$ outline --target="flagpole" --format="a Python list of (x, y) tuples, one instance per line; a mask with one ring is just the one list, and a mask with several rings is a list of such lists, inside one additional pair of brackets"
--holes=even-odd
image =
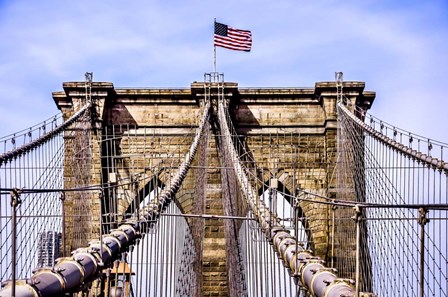
[[(216, 46), (214, 43), (214, 71), (216, 74)], [(214, 29), (215, 31), (216, 22), (216, 18), (214, 18)]]

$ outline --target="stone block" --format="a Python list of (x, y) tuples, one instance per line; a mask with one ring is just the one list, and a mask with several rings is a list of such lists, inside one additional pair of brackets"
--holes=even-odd
[[(204, 83), (193, 83), (190, 89), (114, 89), (113, 84), (95, 83), (98, 89), (104, 88), (104, 111), (98, 121), (106, 129), (100, 129), (98, 135), (111, 138), (100, 147), (96, 141), (92, 142), (91, 155), (76, 159), (74, 155), (79, 149), (78, 139), (94, 136), (88, 131), (74, 130), (73, 134), (65, 136), (65, 166), (64, 181), (66, 187), (73, 188), (80, 184), (97, 184), (101, 183), (102, 165), (108, 162), (110, 157), (115, 157), (117, 182), (142, 174), (149, 176), (155, 175), (162, 183), (169, 184), (193, 139), (194, 128), (198, 123), (203, 97)], [(258, 175), (266, 182), (272, 178), (280, 180), (278, 186), (293, 194), (300, 188), (328, 196), (327, 188), (337, 186), (330, 178), (337, 155), (336, 106), (335, 83), (318, 83), (315, 88), (239, 89), (237, 84), (226, 83), (236, 99), (231, 105), (229, 110), (235, 125), (251, 156), (263, 171)], [(219, 146), (212, 128), (208, 132), (209, 137), (198, 151), (202, 154), (194, 160), (198, 168), (190, 168), (189, 174), (177, 196), (181, 211), (189, 213), (224, 215)], [(203, 296), (227, 296), (226, 285), (226, 244), (223, 220), (206, 220), (200, 232), (204, 249), (202, 257), (203, 281)], [(65, 206), (67, 217), (67, 246), (74, 247), (75, 236), (86, 235), (76, 244), (87, 245), (87, 238), (97, 238), (99, 229), (100, 205), (97, 194), (88, 196), (87, 213), (76, 205), (86, 202), (76, 195), (67, 195)], [(328, 252), (330, 208), (314, 203), (300, 203), (311, 233), (316, 253), (324, 255)], [(85, 92), (83, 83), (66, 83), (67, 92), (55, 95), (55, 100), (67, 118), (77, 110), (83, 98), (73, 97), (69, 94)], [(129, 207), (135, 190), (125, 182), (119, 189), (115, 202), (120, 218)], [(334, 229), (348, 231), (353, 226), (338, 220)], [(348, 89), (356, 89), (360, 97), (364, 87), (362, 83), (353, 83)], [(246, 215), (246, 210), (240, 200), (236, 200), (239, 215)], [(350, 212), (339, 212), (340, 217), (350, 217)], [(139, 183), (139, 190), (144, 189), (146, 183)], [(71, 222), (82, 223), (83, 230)], [(208, 169), (199, 168), (207, 163)], [(94, 218), (89, 220), (79, 214)], [(335, 234), (336, 240), (343, 235)], [(74, 164), (73, 160), (82, 161)]]

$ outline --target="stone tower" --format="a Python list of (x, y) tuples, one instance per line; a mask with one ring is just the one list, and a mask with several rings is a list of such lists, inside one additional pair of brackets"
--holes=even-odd
[[(213, 98), (217, 92), (202, 82), (193, 82), (189, 88), (182, 89), (124, 88), (115, 88), (111, 82), (93, 82), (88, 90), (84, 82), (67, 82), (62, 85), (65, 91), (52, 93), (55, 102), (66, 119), (75, 113), (86, 102), (86, 94), (95, 104), (90, 113), (92, 118), (85, 127), (80, 127), (68, 137), (81, 140), (65, 148), (65, 187), (94, 184), (115, 184), (117, 177), (129, 179), (129, 186), (104, 193), (96, 190), (82, 192), (67, 193), (64, 204), (65, 217), (65, 253), (82, 246), (86, 246), (88, 241), (99, 239), (101, 222), (105, 232), (125, 213), (133, 207), (132, 196), (144, 196), (148, 183), (133, 182), (136, 175), (146, 174), (154, 187), (168, 183), (172, 172), (166, 169), (155, 172), (150, 168), (162, 168), (157, 162), (169, 156), (180, 156), (187, 151), (192, 139), (184, 135), (197, 124), (207, 96)], [(312, 192), (325, 197), (336, 197), (339, 189), (334, 173), (337, 160), (337, 90), (335, 82), (317, 82), (314, 88), (240, 88), (237, 83), (224, 82), (224, 91), (232, 121), (240, 138), (261, 170), (260, 177), (267, 184), (274, 183), (276, 190), (296, 196)], [(237, 199), (233, 205), (226, 204), (226, 197), (236, 188), (224, 182), (226, 173), (221, 167), (220, 140), (212, 121), (207, 127), (207, 138), (203, 139), (195, 163), (195, 167), (205, 169), (195, 171), (186, 181), (177, 204), (181, 211), (186, 214), (230, 215), (245, 216), (247, 211), (242, 202)], [(195, 244), (202, 247), (196, 269), (202, 296), (232, 296), (230, 287), (233, 282), (235, 259), (231, 254), (234, 234), (229, 234), (233, 227), (224, 221), (190, 221), (195, 237)], [(306, 199), (320, 199), (315, 197), (307, 197), (299, 203), (301, 223), (306, 229), (309, 247), (319, 256), (334, 263), (339, 268), (347, 253), (340, 253), (335, 243), (345, 241), (336, 233), (332, 239), (332, 230), (343, 229), (343, 222), (338, 227), (333, 225), (331, 208), (324, 204), (310, 203)], [(364, 82), (343, 82), (344, 95), (351, 104), (367, 111), (374, 99), (376, 93), (364, 91)], [(111, 135), (135, 135), (132, 141), (101, 142), (104, 136)], [(179, 158), (173, 157), (172, 167), (176, 167)], [(267, 189), (262, 187), (258, 190), (260, 195)], [(343, 277), (352, 277), (349, 270)]]

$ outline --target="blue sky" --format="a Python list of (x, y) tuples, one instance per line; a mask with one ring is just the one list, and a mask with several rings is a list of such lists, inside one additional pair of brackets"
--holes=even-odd
[(232, 51), (218, 48), (218, 71), (225, 74), (226, 80), (238, 82), (241, 87), (312, 87), (316, 81), (333, 81), (335, 71), (343, 71), (345, 80), (365, 81), (367, 90), (377, 91), (377, 97), (371, 112), (386, 121), (425, 136), (448, 142), (448, 134), (445, 129), (448, 107), (447, 93), (448, 63), (448, 2), (432, 0), (423, 1), (363, 0), (332, 1), (328, 0), (228, 1), (130, 1), (106, 0), (96, 1), (26, 0), (0, 1), (0, 136), (25, 128), (57, 113), (50, 92), (62, 89), (62, 82), (84, 80), (85, 71), (93, 71), (95, 81), (111, 81), (117, 87), (188, 87), (192, 81), (203, 80), (203, 73), (213, 71), (213, 18), (237, 28), (253, 30), (253, 50), (249, 53)]

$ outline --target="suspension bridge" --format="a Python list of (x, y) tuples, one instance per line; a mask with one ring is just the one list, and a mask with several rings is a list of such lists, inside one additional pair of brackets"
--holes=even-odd
[(0, 296), (360, 296), (448, 296), (448, 266), (447, 225), (448, 221), (447, 182), (448, 165), (444, 160), (448, 144), (425, 138), (391, 125), (367, 113), (376, 94), (364, 90), (364, 83), (343, 81), (342, 73), (336, 73), (335, 82), (317, 82), (314, 88), (239, 88), (236, 83), (226, 82), (222, 73), (206, 73), (203, 82), (195, 82), (187, 89), (117, 89), (110, 83), (93, 81), (91, 73), (86, 73), (86, 81), (63, 83), (64, 91), (53, 93), (53, 99), (62, 113), (34, 126), (0, 139)]

